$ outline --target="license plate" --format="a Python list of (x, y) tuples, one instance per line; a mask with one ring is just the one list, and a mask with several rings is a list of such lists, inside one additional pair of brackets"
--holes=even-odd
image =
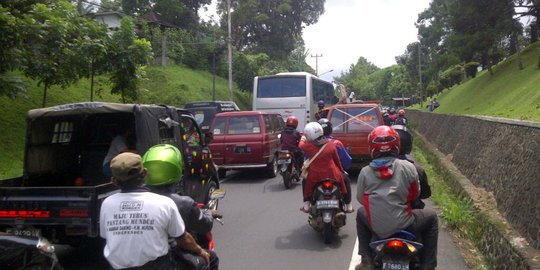
[(285, 164), (290, 164), (291, 162), (291, 160), (289, 159), (280, 159), (276, 162), (280, 165)]
[(251, 153), (251, 148), (247, 146), (236, 146), (233, 151), (236, 154), (247, 154)]
[(339, 201), (337, 200), (318, 200), (320, 201), (316, 201), (317, 210), (318, 209), (324, 209), (339, 208)]
[(383, 264), (382, 269), (385, 270), (409, 270), (409, 262), (407, 261), (390, 261), (384, 262), (383, 260)]
[(6, 231), (7, 233), (12, 234), (18, 236), (40, 236), (41, 234), (41, 233), (40, 229), (21, 229), (11, 228), (7, 228)]

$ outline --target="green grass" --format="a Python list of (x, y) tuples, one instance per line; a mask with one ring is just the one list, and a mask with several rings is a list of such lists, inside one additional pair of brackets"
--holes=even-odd
[(440, 210), (439, 216), (447, 228), (460, 239), (462, 245), (465, 239), (470, 240), (467, 247), (467, 254), (463, 254), (468, 265), (469, 269), (478, 270), (489, 269), (488, 264), (478, 248), (481, 244), (480, 239), (482, 231), (478, 225), (481, 219), (478, 217), (479, 213), (475, 209), (471, 202), (458, 196), (447, 183), (446, 176), (434, 165), (436, 157), (432, 154), (423, 150), (423, 142), (418, 138), (414, 140), (414, 157), (425, 169), (432, 192), (431, 198)]
[[(164, 104), (182, 107), (185, 103), (194, 101), (211, 100), (212, 96), (212, 74), (208, 72), (197, 71), (180, 66), (170, 66), (166, 67), (146, 67), (146, 79), (141, 83), (140, 98), (139, 103), (147, 103)], [(26, 125), (26, 114), (28, 110), (42, 107), (43, 87), (38, 87), (35, 82), (28, 90), (28, 99), (20, 96), (13, 100), (5, 96), (0, 96), (0, 107), (3, 111), (0, 115), (0, 179), (15, 177), (22, 175), (22, 168), (24, 141)], [(49, 88), (46, 107), (66, 103), (90, 101), (90, 81), (85, 79), (66, 89), (55, 87)], [(120, 96), (110, 94), (110, 85), (104, 84), (95, 91), (99, 93), (94, 95), (94, 101), (121, 102)], [(233, 98), (240, 108), (246, 110), (251, 110), (251, 99), (247, 94), (235, 88), (233, 92)], [(228, 87), (227, 80), (216, 76), (216, 100), (228, 100)], [(106, 82), (108, 78), (100, 77), (98, 81)]]
[[(470, 79), (461, 84), (449, 89), (445, 90), (436, 97), (440, 103), (440, 107), (434, 112), (441, 113), (458, 114), (481, 115), (533, 121), (540, 121), (540, 70), (537, 63), (540, 59), (540, 41), (526, 48), (521, 54), (519, 58), (522, 62), (523, 69), (519, 69), (518, 55), (513, 55), (493, 68), (494, 74), (492, 75), (486, 70), (479, 72), (475, 79)], [(410, 107), (412, 108), (426, 110), (424, 102), (424, 109), (417, 105)]]

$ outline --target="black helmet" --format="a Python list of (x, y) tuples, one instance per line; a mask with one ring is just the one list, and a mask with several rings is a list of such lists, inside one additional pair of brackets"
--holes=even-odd
[(318, 123), (322, 126), (324, 134), (324, 136), (328, 136), (332, 134), (333, 128), (332, 123), (326, 118), (322, 118), (318, 120)]
[(407, 155), (411, 153), (413, 144), (413, 138), (411, 134), (408, 130), (406, 126), (402, 125), (392, 125), (391, 127), (399, 134), (400, 138), (400, 146), (401, 144), (399, 155)]

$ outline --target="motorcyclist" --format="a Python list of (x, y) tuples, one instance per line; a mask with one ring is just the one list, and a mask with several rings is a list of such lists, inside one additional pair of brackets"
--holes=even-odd
[(347, 189), (347, 193), (344, 198), (344, 200), (348, 207), (351, 207), (345, 210), (348, 213), (352, 213), (354, 210), (351, 203), (352, 199), (352, 195), (351, 191), (350, 180), (348, 173), (345, 170), (349, 169), (352, 163), (352, 158), (347, 151), (345, 147), (341, 141), (331, 135), (333, 130), (333, 126), (331, 122), (326, 118), (321, 118), (318, 122), (323, 129), (323, 133), (328, 142), (332, 142), (335, 146), (338, 153), (341, 165), (344, 170), (343, 173), (343, 177), (346, 184)]
[[(313, 158), (316, 154), (323, 146), (325, 147), (315, 159), (311, 163), (308, 169), (308, 176), (303, 182), (303, 198), (304, 204), (300, 211), (308, 212), (311, 207), (311, 200), (315, 184), (320, 181), (327, 178), (333, 179), (340, 183), (342, 193), (346, 198), (347, 188), (342, 173), (343, 171), (335, 145), (333, 143), (329, 143), (324, 136), (324, 133), (321, 125), (316, 122), (311, 122), (305, 125), (304, 136), (300, 142), (299, 146), (304, 152), (309, 159)], [(347, 209), (352, 208), (349, 200), (346, 207)]]
[(407, 229), (420, 236), (424, 245), (420, 253), (421, 269), (435, 269), (437, 262), (438, 220), (435, 212), (430, 209), (412, 209), (412, 201), (418, 197), (420, 186), (416, 169), (412, 163), (398, 158), (400, 150), (400, 139), (398, 133), (390, 127), (384, 125), (374, 128), (368, 137), (369, 150), (373, 159), (371, 163), (362, 169), (358, 177), (357, 190), (357, 198), (361, 205), (357, 213), (357, 229), (359, 245), (358, 254), (362, 256), (361, 264), (355, 269), (373, 269), (373, 254), (369, 246), (372, 236), (379, 239), (389, 237), (400, 230)]
[(147, 171), (143, 166), (141, 155), (129, 152), (123, 152), (111, 160), (112, 184), (120, 187), (121, 191), (106, 198), (101, 205), (100, 214), (100, 236), (106, 240), (103, 254), (113, 269), (123, 269), (127, 268), (143, 270), (158, 269), (172, 269), (176, 268), (170, 259), (169, 244), (171, 242), (182, 248), (198, 255), (209, 264), (210, 255), (198, 245), (190, 233), (185, 230), (185, 225), (176, 205), (170, 198), (149, 191), (143, 184)]
[(326, 110), (324, 110), (325, 105), (325, 101), (323, 100), (319, 100), (317, 104), (319, 110), (315, 113), (315, 117), (317, 121), (318, 120), (322, 118), (326, 118), (327, 116), (328, 111)]
[(388, 117), (390, 122), (388, 126), (389, 126), (393, 125), (398, 117), (397, 113), (396, 112), (395, 108), (391, 107), (388, 111)]
[(408, 120), (405, 115), (405, 110), (403, 109), (399, 109), (398, 111), (396, 120), (394, 121), (394, 125), (401, 125), (406, 126), (408, 124)]
[(283, 150), (287, 150), (292, 153), (294, 160), (294, 164), (299, 171), (303, 162), (303, 155), (302, 151), (298, 147), (301, 137), (300, 132), (296, 130), (298, 125), (298, 121), (297, 117), (293, 116), (289, 116), (285, 121), (286, 126), (282, 132), (280, 136), (281, 148)]
[(392, 128), (399, 134), (400, 140), (400, 147), (399, 158), (411, 162), (415, 167), (417, 171), (419, 177), (420, 187), (420, 194), (418, 198), (412, 202), (412, 209), (420, 209), (424, 208), (425, 204), (421, 199), (428, 199), (431, 195), (431, 190), (426, 172), (420, 164), (414, 160), (410, 154), (412, 149), (413, 138), (408, 129), (408, 128), (403, 125), (393, 125)]
[[(211, 231), (214, 218), (222, 218), (221, 214), (214, 210), (199, 208), (194, 200), (188, 196), (182, 196), (174, 192), (182, 176), (183, 160), (180, 152), (175, 146), (167, 144), (160, 144), (152, 147), (143, 155), (143, 163), (148, 172), (145, 181), (146, 186), (153, 192), (171, 198), (176, 205), (185, 224), (186, 230), (196, 237)], [(196, 255), (186, 251), (178, 247), (173, 247), (172, 251), (180, 265), (182, 269), (195, 269), (199, 270), (206, 269), (218, 269), (219, 260), (215, 252), (207, 250), (210, 255), (210, 264), (208, 265)]]

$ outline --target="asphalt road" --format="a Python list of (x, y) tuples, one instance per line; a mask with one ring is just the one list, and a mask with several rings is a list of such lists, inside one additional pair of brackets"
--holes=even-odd
[[(307, 222), (307, 215), (299, 211), (302, 204), (302, 197), (301, 184), (297, 183), (289, 190), (285, 189), (280, 176), (270, 179), (259, 177), (260, 173), (256, 171), (232, 172), (222, 183), (222, 188), (226, 189), (227, 195), (220, 201), (220, 210), (224, 215), (225, 226), (215, 224), (214, 231), (216, 250), (220, 258), (220, 270), (247, 269), (271, 270), (280, 269), (312, 270), (317, 269), (354, 269), (361, 259), (356, 253), (356, 243), (355, 214), (347, 214), (347, 225), (342, 228), (332, 243), (328, 245), (324, 244), (321, 235), (312, 229)], [(439, 233), (438, 256), (438, 265), (437, 269), (458, 270), (468, 269), (451, 236), (441, 227)], [(360, 205), (355, 201), (356, 190), (356, 178), (352, 177), (353, 198), (355, 209)], [(428, 207), (432, 207), (432, 203), (428, 201)]]
[[(332, 269), (354, 269), (361, 259), (356, 253), (356, 243), (355, 214), (347, 214), (347, 223), (333, 240), (331, 244), (324, 244), (322, 237), (307, 224), (307, 214), (298, 211), (302, 204), (301, 184), (296, 182), (290, 190), (285, 189), (280, 176), (269, 179), (262, 176), (259, 170), (241, 172), (237, 171), (229, 172), (221, 187), (226, 190), (226, 196), (220, 202), (219, 209), (223, 214), (224, 225), (215, 223), (213, 232), (221, 270), (237, 270), (250, 269), (267, 270), (293, 269), (297, 270)], [(108, 265), (102, 256), (102, 248), (97, 244), (88, 244), (77, 248), (59, 247), (60, 260), (65, 269), (107, 269)], [(458, 270), (467, 269), (463, 259), (450, 236), (444, 229), (440, 227), (438, 257), (439, 265), (437, 269), (450, 270)], [(355, 197), (356, 180), (353, 176), (352, 190)], [(359, 204), (353, 199), (356, 210)], [(433, 204), (428, 202), (429, 208)]]

